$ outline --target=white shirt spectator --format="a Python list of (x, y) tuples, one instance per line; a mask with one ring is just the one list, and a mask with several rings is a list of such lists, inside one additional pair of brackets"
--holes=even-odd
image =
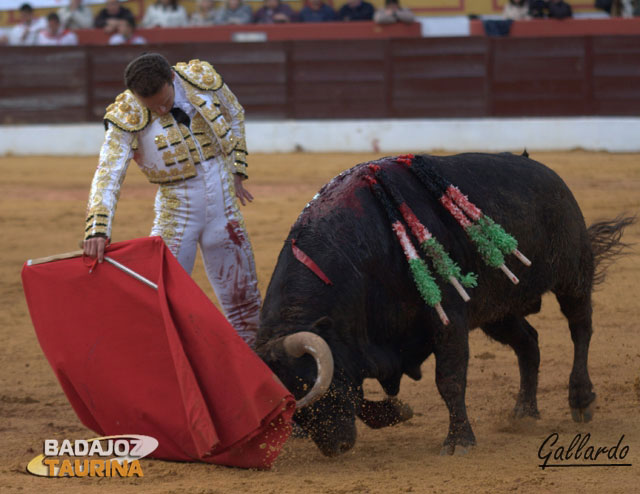
[(9, 45), (18, 46), (32, 45), (36, 44), (38, 33), (47, 26), (46, 20), (43, 18), (33, 18), (29, 24), (22, 23), (14, 26), (9, 32), (8, 39)]
[(141, 25), (146, 28), (161, 27), (183, 27), (189, 25), (188, 16), (186, 10), (175, 2), (175, 8), (172, 4), (171, 0), (160, 0), (156, 4), (149, 6), (145, 14)]
[(82, 4), (82, 0), (69, 0), (69, 5), (61, 8), (57, 12), (60, 19), (60, 23), (64, 28), (73, 30), (78, 29), (87, 29), (93, 27), (93, 14), (90, 8)]
[(35, 43), (42, 46), (51, 46), (78, 45), (78, 40), (76, 34), (67, 29), (63, 28), (61, 25), (59, 17), (56, 13), (50, 13), (47, 17), (47, 27), (39, 32)]

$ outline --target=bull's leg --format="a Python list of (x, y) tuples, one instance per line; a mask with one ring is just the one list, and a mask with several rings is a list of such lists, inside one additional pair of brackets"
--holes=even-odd
[(539, 413), (537, 405), (537, 390), (540, 356), (537, 331), (522, 317), (510, 316), (501, 321), (483, 326), (483, 331), (498, 342), (511, 346), (517, 355), (520, 374), (520, 388), (514, 410), (515, 418), (530, 417), (539, 418)]
[(457, 327), (453, 322), (440, 330), (436, 338), (435, 348), (436, 366), (436, 385), (449, 410), (450, 421), (448, 434), (444, 442), (441, 454), (463, 454), (467, 452), (469, 447), (477, 443), (467, 416), (465, 400), (466, 382), (469, 355), (468, 338), (468, 330), (464, 327)]
[(569, 383), (569, 403), (574, 421), (579, 422), (587, 422), (591, 420), (593, 415), (593, 403), (596, 396), (589, 375), (587, 366), (589, 346), (592, 332), (592, 309), (590, 295), (580, 297), (563, 295), (556, 295), (563, 313), (568, 321), (574, 348), (574, 360)]

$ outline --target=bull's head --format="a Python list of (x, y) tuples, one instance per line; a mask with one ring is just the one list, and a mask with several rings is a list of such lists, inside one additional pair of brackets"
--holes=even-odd
[(322, 337), (312, 332), (298, 332), (271, 340), (259, 346), (256, 351), (297, 399), (297, 409), (294, 419), (311, 437), (324, 455), (336, 456), (352, 448), (356, 439), (355, 417), (362, 401), (362, 390), (360, 386), (355, 386), (346, 374), (345, 368), (338, 363), (334, 373), (334, 361), (330, 347)]

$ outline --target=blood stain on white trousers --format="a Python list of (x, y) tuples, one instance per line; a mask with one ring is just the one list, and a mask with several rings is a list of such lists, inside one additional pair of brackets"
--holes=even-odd
[(258, 328), (261, 299), (257, 284), (257, 278), (253, 253), (239, 208), (233, 185), (233, 178), (221, 160), (215, 158), (197, 165), (198, 173), (196, 177), (173, 184), (161, 185), (156, 196), (155, 205), (155, 221), (150, 235), (161, 235), (169, 249), (188, 273), (192, 273), (198, 244), (200, 247), (207, 275), (226, 317), (239, 334), (248, 344), (252, 345)]

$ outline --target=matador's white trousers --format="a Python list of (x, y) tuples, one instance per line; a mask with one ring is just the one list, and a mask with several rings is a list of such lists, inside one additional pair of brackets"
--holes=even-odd
[(195, 260), (197, 244), (200, 246), (208, 278), (228, 320), (239, 334), (249, 345), (253, 345), (258, 327), (261, 299), (258, 287), (253, 253), (240, 211), (233, 184), (233, 177), (220, 159), (214, 158), (196, 165), (198, 176), (173, 184), (161, 185), (156, 196), (155, 205), (156, 218), (150, 235), (161, 235), (170, 250), (188, 273), (192, 272)]

